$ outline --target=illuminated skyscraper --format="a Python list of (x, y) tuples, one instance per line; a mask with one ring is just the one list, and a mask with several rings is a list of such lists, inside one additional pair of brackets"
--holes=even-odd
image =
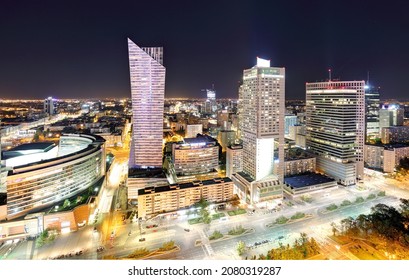
[(51, 97), (49, 97), (44, 100), (44, 113), (45, 113), (49, 115), (53, 115), (57, 114), (57, 105), (56, 100)]
[[(270, 61), (258, 58), (256, 66), (250, 69), (244, 70), (243, 81), (239, 98), (241, 107), (240, 118), (240, 129), (242, 133), (243, 149), (243, 171), (256, 180), (261, 179), (273, 173), (274, 169), (274, 152), (277, 148), (282, 148), (284, 143), (284, 114), (285, 110), (284, 106), (285, 86), (285, 68), (270, 67)], [(284, 153), (283, 149), (279, 150), (278, 162), (283, 168), (283, 159)], [(282, 176), (283, 172), (282, 168), (278, 168), (277, 173)], [(279, 142), (279, 147), (275, 145)]]
[(402, 126), (404, 123), (404, 109), (399, 106), (400, 105), (390, 104), (391, 105), (383, 106), (379, 111), (379, 130), (382, 131), (382, 128), (394, 126)]
[(355, 184), (357, 179), (363, 179), (364, 164), (363, 159), (363, 155), (365, 131), (365, 96), (364, 81), (327, 81), (329, 82), (306, 83), (306, 124), (307, 128), (306, 139), (306, 146), (318, 155), (317, 160), (317, 169), (326, 173), (334, 178), (341, 184), (346, 186)]
[(206, 89), (207, 99), (204, 104), (205, 108), (205, 112), (207, 113), (211, 113), (215, 112), (217, 108), (216, 99), (216, 92), (213, 87), (213, 89)]
[(366, 133), (366, 142), (369, 142), (371, 140), (375, 140), (376, 138), (380, 138), (380, 122), (379, 117), (380, 103), (380, 99), (379, 88), (371, 85), (365, 85), (365, 105), (366, 109), (365, 113), (366, 117), (365, 127)]
[(129, 60), (130, 72), (131, 92), (133, 120), (133, 130), (130, 159), (128, 164), (130, 168), (162, 168), (162, 150), (163, 128), (164, 97), (165, 81), (165, 68), (163, 65), (163, 47), (142, 48), (138, 47), (135, 43), (128, 39)]
[[(7, 170), (2, 166), (1, 153), (2, 155), (1, 148), (1, 129), (0, 131), (0, 220), (2, 220), (6, 218), (7, 214), (7, 191), (6, 184), (7, 174)], [(0, 125), (1, 123), (1, 118), (0, 120)]]
[(243, 146), (243, 172), (239, 172), (236, 176), (233, 176), (233, 180), (238, 188), (239, 195), (244, 196), (248, 203), (255, 203), (283, 196), (282, 195), (282, 183), (284, 172), (284, 120), (285, 108), (284, 104), (285, 100), (285, 68), (270, 67), (270, 61), (257, 58), (257, 65), (249, 69), (244, 70), (243, 77), (243, 83), (240, 88), (239, 93), (239, 124)]

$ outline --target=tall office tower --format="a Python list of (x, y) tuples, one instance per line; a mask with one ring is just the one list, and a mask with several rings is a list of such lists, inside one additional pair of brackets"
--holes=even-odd
[(55, 115), (57, 112), (57, 105), (56, 100), (51, 97), (49, 97), (44, 100), (44, 113), (45, 113), (49, 115)]
[(226, 176), (230, 178), (234, 174), (238, 172), (242, 171), (242, 164), (243, 160), (242, 155), (243, 148), (242, 145), (234, 144), (229, 146), (228, 146), (226, 150)]
[(379, 88), (371, 85), (365, 85), (365, 109), (366, 107), (365, 114), (366, 119), (365, 126), (365, 143), (370, 141), (380, 137), (379, 121), (380, 99)]
[[(1, 157), (2, 152), (1, 151), (1, 129), (0, 131), (0, 221), (6, 218), (7, 216), (7, 189), (6, 184), (7, 176), (7, 172), (5, 168), (2, 164)], [(1, 118), (0, 120), (0, 125), (1, 123)]]
[(207, 99), (205, 104), (206, 108), (206, 112), (209, 113), (215, 112), (217, 108), (216, 99), (216, 91), (213, 89), (206, 89), (207, 97)]
[(341, 184), (346, 186), (355, 184), (357, 178), (362, 180), (363, 176), (364, 163), (363, 159), (365, 119), (365, 96), (364, 81), (327, 81), (329, 82), (306, 83), (306, 124), (307, 128), (306, 137), (306, 146), (318, 155), (317, 160), (317, 168), (331, 176)]
[(394, 126), (402, 126), (404, 122), (404, 109), (399, 106), (400, 105), (391, 104), (386, 106), (384, 105), (379, 111), (379, 134), (380, 132), (381, 134), (382, 128)]
[(298, 117), (295, 115), (285, 115), (285, 136), (289, 135), (290, 133), (290, 127), (298, 125)]
[(163, 128), (164, 97), (165, 81), (165, 68), (163, 65), (163, 47), (142, 48), (138, 47), (135, 43), (128, 39), (129, 60), (130, 72), (131, 92), (133, 120), (133, 131), (129, 167), (132, 168), (162, 168), (162, 150)]
[[(259, 180), (273, 173), (274, 167), (274, 161), (275, 141), (284, 146), (284, 114), (285, 110), (284, 106), (285, 84), (285, 68), (270, 67), (270, 61), (258, 58), (256, 66), (250, 69), (244, 70), (242, 90), (239, 98), (242, 106), (241, 119), (240, 127), (241, 126), (243, 146), (243, 170), (253, 178)], [(279, 155), (279, 164), (283, 167), (284, 150), (281, 149), (282, 156)], [(283, 171), (277, 173), (283, 176)]]
[(203, 132), (203, 124), (188, 124), (187, 126), (186, 124), (185, 138), (194, 138), (198, 135), (196, 134), (202, 134)]
[(284, 120), (285, 108), (284, 104), (285, 100), (285, 68), (270, 67), (270, 61), (257, 58), (257, 65), (250, 69), (244, 70), (243, 77), (243, 83), (240, 87), (239, 92), (239, 123), (241, 136), (243, 144), (243, 172), (238, 172), (234, 181), (238, 190), (239, 196), (245, 196), (245, 201), (249, 203), (255, 203), (268, 200), (282, 196), (282, 184), (284, 173)]

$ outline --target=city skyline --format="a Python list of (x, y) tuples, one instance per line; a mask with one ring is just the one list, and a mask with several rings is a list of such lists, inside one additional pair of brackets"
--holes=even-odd
[[(147, 46), (162, 45), (165, 49), (164, 65), (168, 70), (165, 97), (206, 97), (201, 90), (214, 84), (219, 98), (237, 98), (241, 71), (254, 65), (254, 56), (271, 58), (273, 65), (287, 68), (287, 99), (304, 99), (305, 82), (324, 81), (328, 76), (327, 69), (332, 68), (332, 77), (344, 80), (366, 80), (369, 71), (370, 81), (381, 87), (381, 99), (404, 98), (408, 89), (404, 79), (405, 67), (409, 58), (405, 51), (409, 44), (404, 32), (409, 23), (403, 13), (405, 3), (396, 2), (386, 6), (376, 1), (370, 5), (348, 1), (336, 6), (327, 1), (313, 5), (301, 3), (249, 3), (225, 2), (199, 6), (181, 1), (176, 3), (158, 2), (158, 9), (149, 9), (148, 3), (136, 3), (126, 2), (114, 7), (100, 1), (95, 5), (91, 1), (78, 6), (73, 1), (63, 9), (55, 3), (46, 3), (41, 6), (27, 2), (19, 5), (4, 3), (0, 13), (3, 31), (0, 74), (0, 95), (4, 98), (43, 98), (50, 96), (60, 99), (71, 97), (80, 98), (93, 97), (102, 98), (112, 96), (130, 97), (130, 84), (126, 72), (127, 58), (123, 42), (129, 37)], [(147, 11), (136, 17), (131, 15), (140, 10)]]

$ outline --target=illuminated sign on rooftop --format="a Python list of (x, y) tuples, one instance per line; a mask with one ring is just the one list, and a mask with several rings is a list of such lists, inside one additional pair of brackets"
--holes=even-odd
[(270, 67), (270, 60), (260, 59), (262, 58), (257, 57), (257, 67)]

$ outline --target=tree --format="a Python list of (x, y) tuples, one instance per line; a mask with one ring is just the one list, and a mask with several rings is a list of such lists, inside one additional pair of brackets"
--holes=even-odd
[(212, 234), (212, 235), (209, 236), (209, 240), (215, 240), (220, 238), (224, 236), (223, 235), (220, 231), (215, 230)]
[(70, 206), (70, 201), (67, 199), (65, 199), (65, 200), (62, 207), (64, 209)]
[(206, 208), (207, 208), (209, 204), (205, 199), (201, 198), (196, 204), (195, 202), (195, 207), (199, 207), (199, 216), (201, 216), (203, 223), (208, 224), (210, 224), (212, 220), (209, 212)]
[(202, 216), (203, 222), (206, 224), (210, 224), (212, 220), (210, 216), (210, 214), (208, 210), (204, 209), (203, 208)]
[(40, 140), (41, 130), (39, 129), (37, 129), (35, 134), (32, 140), (32, 142), (39, 142)]
[(195, 207), (197, 207), (203, 209), (207, 208), (209, 206), (209, 202), (207, 201), (203, 198), (201, 198), (196, 204), (195, 202)]
[(239, 256), (243, 255), (246, 249), (246, 246), (244, 242), (243, 241), (239, 241), (237, 244), (236, 249)]
[(335, 237), (336, 233), (337, 231), (338, 233), (338, 228), (337, 230), (335, 222), (333, 222), (329, 225), (331, 225), (333, 234)]
[(352, 202), (348, 200), (343, 200), (341, 204), (341, 206), (348, 206), (352, 204)]
[(409, 200), (407, 199), (405, 199), (401, 198), (400, 201), (401, 202), (400, 207), (401, 214), (407, 219), (409, 219)]
[(355, 203), (361, 203), (365, 201), (363, 197), (357, 197), (355, 201)]

